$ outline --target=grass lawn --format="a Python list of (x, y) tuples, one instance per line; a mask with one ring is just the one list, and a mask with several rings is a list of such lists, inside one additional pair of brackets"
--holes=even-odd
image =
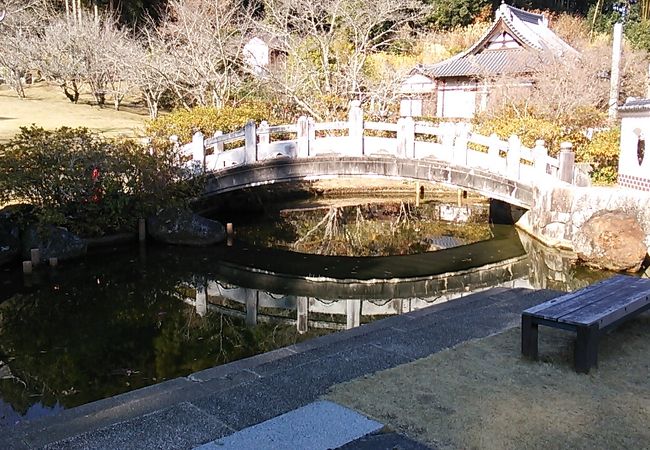
[(650, 313), (645, 314), (600, 339), (599, 368), (586, 375), (575, 373), (572, 366), (572, 357), (574, 334), (540, 326), (540, 362), (523, 360), (520, 355), (520, 331), (518, 327), (493, 336), (464, 343), (415, 362), (336, 386), (329, 395), (330, 399), (355, 409), (413, 438), (441, 449), (563, 449), (633, 449), (650, 448)]
[(93, 97), (87, 92), (82, 92), (78, 105), (71, 103), (64, 95), (60, 88), (43, 82), (33, 85), (27, 85), (25, 90), (27, 98), (22, 100), (6, 85), (0, 85), (0, 142), (6, 141), (18, 132), (20, 127), (33, 124), (48, 129), (54, 129), (62, 126), (75, 127), (85, 127), (110, 137), (122, 136), (131, 137), (139, 137), (143, 134), (142, 130), (145, 121), (148, 117), (147, 109), (139, 105), (127, 104), (119, 111), (115, 111), (110, 103), (101, 108), (93, 104)]

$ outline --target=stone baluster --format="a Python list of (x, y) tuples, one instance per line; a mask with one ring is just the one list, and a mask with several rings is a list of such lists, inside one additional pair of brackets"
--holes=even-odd
[(519, 180), (520, 173), (521, 143), (519, 137), (515, 135), (511, 135), (508, 141), (508, 150), (506, 159), (507, 175), (511, 178), (515, 180)]
[(267, 148), (270, 144), (270, 140), (269, 125), (267, 121), (261, 121), (259, 128), (257, 132), (259, 137), (258, 144), (260, 148)]
[(301, 158), (309, 156), (310, 139), (309, 134), (309, 118), (305, 116), (300, 116), (297, 122), (297, 157)]
[(192, 170), (198, 173), (202, 173), (205, 168), (205, 152), (204, 141), (205, 141), (203, 133), (199, 131), (193, 134), (191, 146), (192, 156), (191, 166)]
[(548, 155), (548, 151), (545, 145), (545, 140), (536, 140), (535, 145), (533, 149), (533, 156), (535, 171), (541, 174), (547, 174)]
[(415, 123), (412, 117), (401, 117), (397, 123), (397, 156), (401, 158), (415, 158)]
[[(214, 148), (215, 153), (222, 153), (224, 150), (224, 143), (222, 142), (220, 142), (216, 144)], [(217, 131), (213, 134), (215, 138), (219, 137), (223, 135), (223, 132), (221, 131)]]
[(297, 310), (297, 318), (296, 323), (297, 331), (301, 334), (308, 332), (308, 297), (301, 296), (296, 298)]
[(361, 300), (346, 300), (346, 329), (349, 329), (357, 327), (360, 325), (361, 308)]
[(559, 161), (559, 167), (558, 176), (560, 180), (569, 183), (573, 183), (573, 178), (575, 162), (575, 154), (572, 149), (572, 143), (568, 142), (562, 142), (560, 146), (561, 148), (558, 159)]
[(350, 152), (357, 155), (364, 156), (364, 128), (363, 111), (359, 100), (354, 100), (350, 102), (350, 106), (348, 118), (349, 138)]
[(258, 304), (259, 300), (259, 292), (250, 290), (246, 294), (245, 304), (246, 306), (246, 311), (245, 324), (248, 326), (253, 326), (257, 325)]
[(257, 149), (257, 141), (256, 126), (255, 121), (249, 120), (246, 124), (244, 129), (245, 145), (245, 154), (244, 163), (247, 164), (255, 162), (258, 160)]
[(501, 141), (496, 133), (492, 133), (489, 137), (488, 153), (490, 168), (497, 173), (501, 173), (502, 164), (502, 160), (500, 156), (500, 147)]
[(207, 313), (207, 288), (202, 282), (201, 285), (196, 286), (195, 291), (195, 305), (196, 311), (199, 316), (204, 317)]
[(444, 122), (439, 125), (441, 132), (441, 144), (443, 148), (445, 156), (448, 161), (454, 161), (453, 156), (455, 136), (455, 128), (453, 123)]
[(456, 124), (455, 131), (455, 137), (453, 151), (454, 158), (453, 160), (455, 164), (463, 166), (467, 166), (468, 160), (468, 148), (469, 128), (464, 124), (458, 123), (460, 124)]

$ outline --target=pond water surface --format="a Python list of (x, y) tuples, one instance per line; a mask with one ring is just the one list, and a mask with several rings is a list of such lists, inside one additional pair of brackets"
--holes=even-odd
[(53, 269), (41, 268), (29, 278), (6, 268), (0, 275), (0, 428), (114, 395), (392, 315), (407, 312), (495, 286), (546, 288), (574, 290), (608, 274), (574, 268), (568, 255), (550, 251), (510, 227), (488, 226), (486, 206), (456, 208), (452, 205), (430, 205), (431, 210), (402, 203), (334, 208), (282, 209), (264, 219), (236, 221), (237, 236), (231, 243), (207, 248), (185, 248), (156, 246), (103, 250)]

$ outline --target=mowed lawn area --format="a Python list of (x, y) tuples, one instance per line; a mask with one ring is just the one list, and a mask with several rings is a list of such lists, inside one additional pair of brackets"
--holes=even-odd
[(64, 126), (73, 127), (85, 127), (104, 134), (109, 137), (123, 136), (128, 137), (142, 137), (144, 124), (148, 117), (147, 109), (141, 105), (127, 104), (119, 111), (115, 111), (112, 104), (108, 104), (101, 108), (93, 104), (93, 99), (89, 92), (83, 92), (77, 105), (69, 101), (58, 86), (54, 86), (42, 82), (26, 86), (25, 90), (27, 98), (21, 100), (14, 91), (7, 85), (0, 85), (0, 142), (5, 142), (17, 133), (21, 127), (33, 124), (48, 129), (53, 129)]

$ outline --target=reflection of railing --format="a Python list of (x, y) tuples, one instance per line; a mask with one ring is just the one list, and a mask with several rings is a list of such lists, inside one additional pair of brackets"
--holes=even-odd
[[(289, 293), (283, 294), (269, 293), (258, 289), (234, 286), (231, 282), (224, 283), (219, 280), (211, 280), (192, 283), (195, 293), (195, 298), (186, 298), (185, 302), (195, 307), (199, 315), (205, 315), (209, 310), (245, 319), (247, 324), (254, 325), (260, 322), (271, 322), (295, 325), (299, 332), (306, 332), (308, 328), (341, 329), (359, 326), (363, 317), (369, 317), (401, 314), (444, 302), (475, 292), (506, 284), (513, 287), (528, 274), (528, 263), (525, 255), (483, 267), (476, 268), (454, 273), (446, 273), (431, 277), (439, 288), (431, 289), (432, 284), (423, 285), (412, 281), (404, 282), (405, 287), (404, 291), (411, 291), (411, 295), (401, 298), (393, 298), (394, 289), (386, 290), (387, 299), (377, 293), (377, 283), (367, 286), (367, 290), (377, 297), (369, 298), (359, 291), (358, 285), (350, 289), (360, 298), (348, 298), (344, 300), (333, 300)], [(269, 310), (280, 310), (295, 311), (295, 318), (274, 314)], [(335, 320), (313, 319), (310, 315), (331, 317)], [(242, 307), (228, 306), (229, 301)], [(345, 323), (335, 318), (345, 316)], [(248, 271), (245, 267), (240, 271)], [(266, 277), (271, 275), (258, 275)]]
[[(250, 120), (244, 129), (226, 134), (218, 132), (212, 137), (206, 138), (199, 132), (195, 134), (191, 143), (183, 146), (183, 150), (192, 157), (191, 165), (198, 170), (214, 172), (236, 165), (245, 165), (272, 158), (305, 158), (322, 155), (333, 155), (361, 157), (374, 155), (413, 159), (432, 158), (459, 166), (482, 169), (528, 185), (537, 177), (549, 175), (570, 183), (574, 182), (574, 159), (570, 143), (563, 143), (559, 159), (550, 157), (543, 141), (539, 139), (533, 149), (523, 146), (518, 137), (513, 135), (506, 141), (499, 139), (497, 135), (485, 136), (473, 132), (468, 124), (443, 123), (436, 125), (429, 123), (417, 123), (410, 117), (400, 118), (397, 123), (372, 122), (363, 120), (363, 112), (358, 101), (352, 101), (347, 122), (316, 123), (310, 118), (303, 116), (299, 118), (297, 124), (273, 126), (264, 121), (258, 126)], [(272, 135), (282, 135), (282, 139), (273, 141)], [(287, 134), (295, 135), (294, 139), (286, 139)]]

